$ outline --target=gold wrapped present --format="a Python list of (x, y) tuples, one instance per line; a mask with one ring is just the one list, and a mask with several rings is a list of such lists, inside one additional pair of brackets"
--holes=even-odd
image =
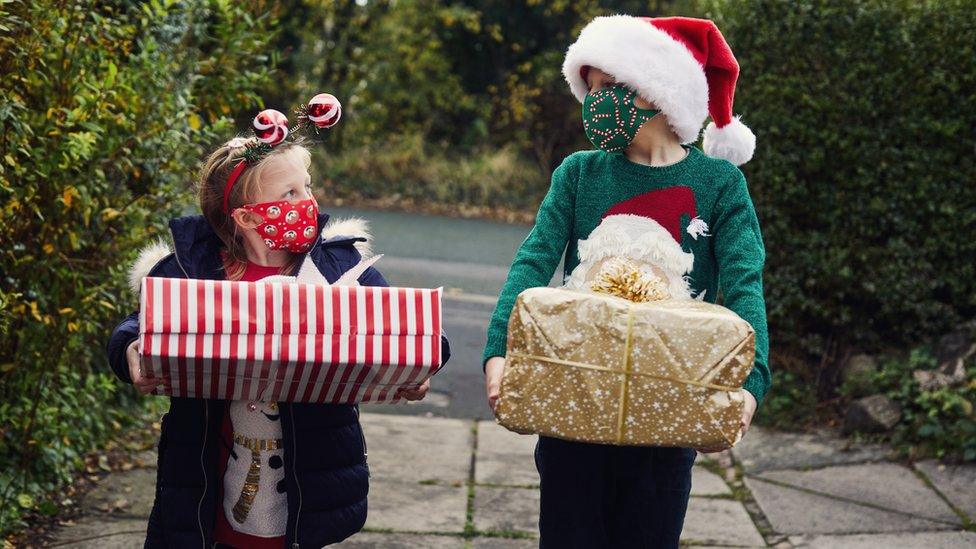
[(508, 353), (496, 414), (499, 423), (514, 432), (596, 443), (712, 448), (733, 446), (737, 441), (744, 399), (741, 387), (754, 361), (754, 331), (748, 323), (724, 307), (695, 300), (673, 299), (636, 303), (616, 296), (551, 288), (532, 288), (520, 293), (511, 315), (508, 330)]

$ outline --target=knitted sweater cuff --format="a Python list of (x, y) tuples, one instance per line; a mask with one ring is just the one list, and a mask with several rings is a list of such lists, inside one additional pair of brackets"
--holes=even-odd
[(505, 356), (507, 348), (507, 333), (504, 332), (499, 334), (493, 333), (488, 336), (483, 357), (483, 370), (486, 363), (491, 358), (499, 356)]
[(757, 409), (762, 403), (768, 388), (765, 383), (761, 374), (754, 369), (747, 378), (743, 384), (743, 388), (754, 396), (757, 402)]

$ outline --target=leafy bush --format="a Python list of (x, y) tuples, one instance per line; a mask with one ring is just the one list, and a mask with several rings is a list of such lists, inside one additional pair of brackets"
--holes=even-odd
[(161, 233), (168, 217), (188, 202), (187, 184), (202, 153), (201, 146), (229, 133), (225, 114), (258, 102), (251, 90), (268, 79), (268, 60), (264, 53), (271, 22), (262, 3), (250, 3), (246, 9), (230, 2), (79, 2), (4, 2), (0, 7), (0, 128), (0, 293), (0, 536), (18, 525), (20, 511), (40, 506), (44, 496), (65, 483), (81, 463), (81, 457), (135, 415), (133, 408), (140, 405), (131, 390), (119, 391), (106, 366), (104, 344), (114, 324), (136, 305), (124, 285), (123, 267), (152, 236)]
[(282, 52), (282, 77), (264, 92), (274, 106), (288, 107), (320, 90), (331, 91), (345, 103), (344, 122), (325, 136), (333, 150), (381, 144), (391, 135), (421, 135), (427, 142), (449, 146), (454, 154), (477, 155), (482, 148), (512, 148), (547, 172), (557, 166), (564, 156), (587, 145), (579, 119), (579, 105), (570, 95), (560, 70), (565, 50), (585, 23), (596, 16), (617, 13), (655, 14), (687, 12), (692, 0), (578, 0), (571, 2), (464, 0), (325, 2), (318, 0), (284, 0), (281, 4), (282, 29), (272, 50)]
[(880, 362), (879, 372), (874, 376), (873, 385), (877, 392), (882, 392), (902, 405), (903, 416), (891, 435), (892, 443), (907, 457), (913, 458), (934, 457), (955, 460), (976, 461), (976, 413), (973, 406), (976, 401), (976, 364), (971, 360), (967, 366), (967, 380), (962, 386), (941, 388), (936, 390), (920, 390), (911, 373), (918, 369), (930, 369), (935, 366), (935, 360), (929, 347), (923, 345), (909, 353), (885, 357)]
[(443, 149), (426, 145), (420, 135), (392, 136), (381, 142), (344, 151), (337, 155), (318, 160), (317, 173), (325, 178), (326, 201), (331, 197), (376, 199), (391, 197), (395, 200), (406, 199), (419, 203), (432, 202), (457, 206), (501, 207), (519, 210), (535, 210), (549, 186), (549, 176), (532, 162), (522, 158), (511, 148), (484, 151), (465, 156), (454, 155)]
[(708, 9), (731, 44), (742, 69), (734, 106), (759, 137), (755, 158), (744, 166), (758, 209), (768, 252), (766, 287), (772, 343), (782, 351), (803, 351), (817, 358), (835, 348), (837, 358), (852, 346), (871, 351), (897, 346), (908, 348), (960, 321), (976, 316), (976, 261), (976, 242), (971, 231), (976, 224), (976, 157), (973, 153), (972, 121), (976, 119), (976, 23), (974, 0), (911, 1), (907, 0), (722, 0), (708, 3)]
[(784, 429), (789, 429), (809, 425), (816, 416), (816, 407), (817, 401), (815, 392), (811, 390), (811, 385), (805, 381), (804, 377), (789, 370), (776, 372), (774, 389), (764, 401), (761, 412), (756, 416), (756, 423), (765, 426)]

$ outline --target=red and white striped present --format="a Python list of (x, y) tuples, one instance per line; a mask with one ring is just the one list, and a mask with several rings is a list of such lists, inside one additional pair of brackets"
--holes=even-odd
[(173, 396), (241, 400), (341, 403), (398, 401), (397, 388), (417, 386), (438, 370), (441, 360), (441, 289), (310, 285), (298, 283), (242, 282), (146, 277), (142, 283), (140, 315), (141, 367), (145, 378), (162, 378), (166, 383), (154, 392)]

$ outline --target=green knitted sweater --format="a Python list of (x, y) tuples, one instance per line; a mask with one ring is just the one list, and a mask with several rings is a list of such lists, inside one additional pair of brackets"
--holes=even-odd
[(600, 222), (604, 213), (618, 203), (652, 191), (675, 186), (687, 186), (693, 191), (697, 215), (709, 225), (709, 235), (694, 239), (686, 231), (691, 216), (683, 215), (681, 220), (682, 248), (693, 253), (695, 258), (690, 280), (694, 296), (705, 290), (705, 301), (714, 302), (721, 291), (724, 305), (750, 323), (756, 332), (756, 362), (743, 387), (761, 403), (771, 383), (768, 361), (768, 337), (762, 281), (765, 253), (757, 216), (742, 172), (729, 162), (709, 157), (695, 147), (686, 147), (688, 153), (684, 159), (669, 166), (655, 167), (632, 163), (624, 155), (593, 151), (578, 152), (566, 158), (553, 174), (550, 188), (539, 209), (533, 229), (517, 251), (489, 325), (484, 360), (506, 354), (507, 324), (516, 298), (524, 289), (548, 285), (565, 249), (564, 277), (578, 264), (577, 241), (586, 238)]

